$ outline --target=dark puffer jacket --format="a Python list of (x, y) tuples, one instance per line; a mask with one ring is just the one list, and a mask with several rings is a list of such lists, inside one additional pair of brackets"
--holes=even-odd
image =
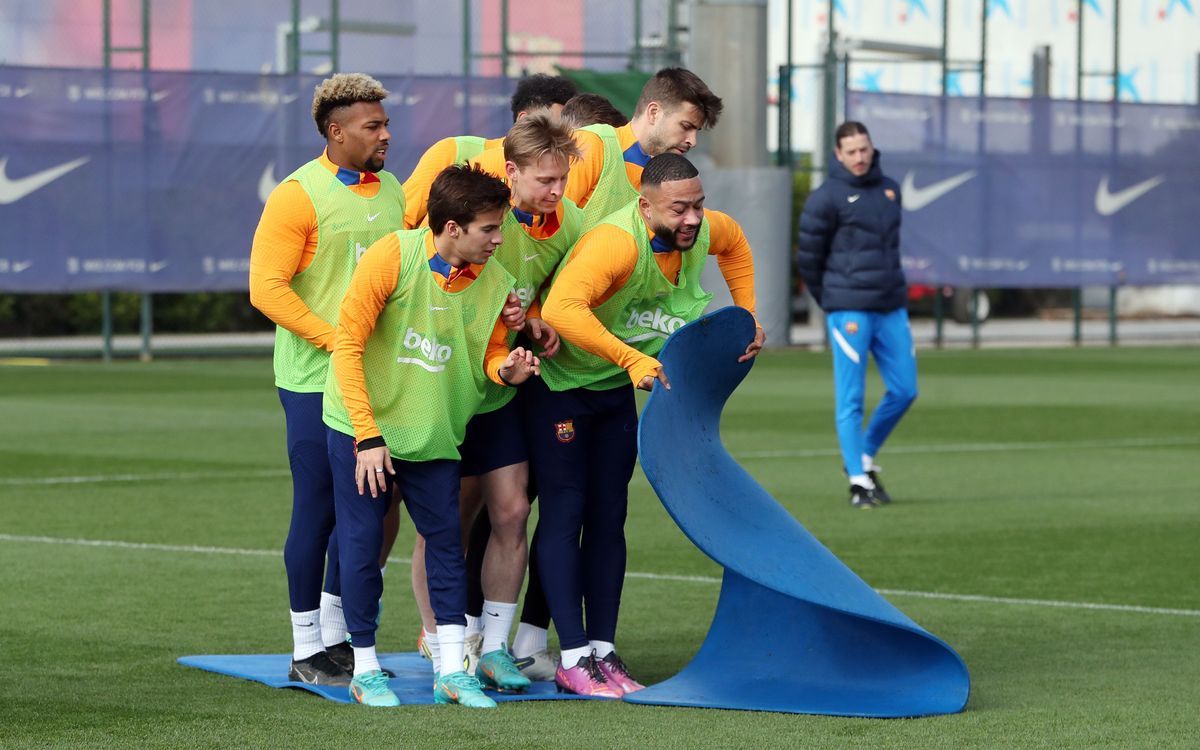
[(856, 177), (839, 162), (833, 161), (831, 177), (809, 196), (800, 219), (797, 260), (798, 270), (814, 297), (825, 311), (856, 310), (887, 312), (907, 305), (906, 284), (900, 257), (901, 196), (898, 183), (882, 174), (878, 150), (870, 168), (862, 177)]

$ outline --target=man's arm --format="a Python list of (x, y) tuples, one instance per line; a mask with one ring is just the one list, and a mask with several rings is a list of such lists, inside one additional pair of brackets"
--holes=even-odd
[(601, 225), (583, 236), (552, 286), (543, 307), (543, 318), (566, 340), (625, 369), (635, 386), (648, 376), (653, 377), (661, 370), (661, 363), (633, 348), (615, 336), (597, 319), (592, 310), (608, 299), (629, 280), (637, 263), (637, 248), (633, 238), (615, 226)]
[(589, 131), (577, 130), (574, 133), (576, 143), (581, 151), (581, 157), (578, 161), (572, 162), (563, 196), (573, 201), (579, 208), (583, 208), (591, 197), (599, 181), (604, 162), (604, 147), (601, 137)]
[(403, 185), (405, 200), (405, 213), (404, 228), (410, 229), (418, 227), (426, 216), (430, 189), (435, 178), (444, 168), (453, 164), (457, 155), (457, 142), (452, 138), (446, 138), (437, 142), (424, 153)]
[(268, 198), (253, 239), (250, 260), (249, 284), (251, 304), (275, 323), (322, 349), (333, 351), (334, 326), (313, 313), (290, 285), (293, 276), (299, 272), (306, 245), (317, 230), (316, 211), (298, 181), (288, 181), (278, 186)]
[[(755, 315), (754, 265), (750, 246), (740, 225), (728, 215), (718, 211), (706, 210), (705, 215), (709, 223), (710, 243), (709, 254), (717, 257), (719, 268), (728, 286), (734, 303)], [(756, 320), (756, 334), (739, 361), (744, 361), (753, 357), (760, 351), (765, 340), (765, 329)]]
[(366, 388), (362, 357), (366, 343), (398, 282), (400, 266), (400, 241), (394, 233), (390, 233), (373, 244), (363, 255), (353, 274), (350, 284), (339, 310), (339, 321), (332, 359), (332, 367), (360, 449), (384, 445), (381, 432), (376, 423)]
[(798, 247), (796, 258), (797, 268), (814, 299), (820, 304), (821, 300), (825, 267), (833, 236), (837, 229), (837, 218), (836, 209), (823, 191), (817, 190), (809, 196), (801, 216), (797, 241)]

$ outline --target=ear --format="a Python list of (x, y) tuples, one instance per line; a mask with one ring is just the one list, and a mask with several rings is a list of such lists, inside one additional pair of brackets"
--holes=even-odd
[(327, 125), (327, 136), (328, 140), (340, 143), (344, 142), (344, 132), (340, 124), (331, 119)]
[(651, 125), (657, 124), (657, 121), (662, 113), (662, 107), (657, 101), (652, 101), (647, 104), (645, 111), (648, 123)]
[(515, 176), (518, 171), (517, 165), (511, 161), (505, 161), (505, 174), (510, 183), (514, 180)]
[(444, 232), (452, 238), (457, 239), (462, 230), (461, 226), (456, 221), (452, 219), (447, 221), (444, 230)]
[(651, 205), (648, 199), (643, 195), (639, 195), (638, 202), (639, 211), (645, 220), (649, 221), (651, 217)]

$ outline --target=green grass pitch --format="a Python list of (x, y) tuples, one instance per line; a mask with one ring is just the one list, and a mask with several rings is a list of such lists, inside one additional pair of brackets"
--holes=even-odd
[[(1200, 349), (1130, 349), (920, 352), (921, 397), (880, 458), (895, 505), (867, 512), (849, 509), (835, 451), (829, 355), (794, 351), (766, 352), (726, 409), (724, 440), (743, 465), (833, 552), (910, 616), (958, 650), (970, 668), (974, 688), (965, 714), (890, 721), (567, 702), (510, 704), (485, 715), (453, 707), (413, 707), (387, 711), (332, 704), (300, 691), (281, 691), (177, 666), (176, 656), (194, 653), (281, 652), (291, 648), (281, 550), (291, 501), (281, 415), (267, 358), (0, 368), (0, 747), (112, 747), (689, 748), (1181, 748), (1198, 746), (1195, 711), (1200, 697)], [(631, 487), (629, 570), (618, 642), (629, 665), (647, 683), (667, 678), (685, 664), (703, 639), (717, 597), (719, 569), (685, 541), (638, 472)], [(403, 559), (388, 569), (381, 647), (411, 651), (418, 626)], [(395, 556), (406, 558), (412, 538), (408, 520)], [(89, 545), (81, 540), (129, 542), (127, 546)]]

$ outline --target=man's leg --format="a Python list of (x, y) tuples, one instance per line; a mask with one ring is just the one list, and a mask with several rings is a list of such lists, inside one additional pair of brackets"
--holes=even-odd
[(871, 339), (871, 316), (863, 311), (835, 311), (828, 314), (827, 319), (834, 367), (835, 415), (837, 430), (844, 468), (851, 484), (851, 502), (855, 507), (870, 508), (876, 504), (871, 492), (873, 485), (863, 466), (863, 405), (865, 394), (865, 378)]
[(368, 493), (359, 494), (355, 481), (356, 449), (354, 437), (328, 429), (328, 455), (333, 474), (334, 494), (338, 521), (337, 528), (343, 599), (343, 609), (352, 642), (354, 657), (354, 678), (350, 687), (351, 696), (361, 704), (377, 706), (399, 705), (399, 700), (387, 685), (387, 680), (378, 661), (375, 645), (379, 601), (382, 594), (382, 578), (378, 564), (382, 543), (383, 518), (388, 508), (388, 494), (374, 498)]
[(617, 698), (621, 694), (610, 687), (596, 665), (584, 626), (583, 613), (583, 562), (580, 544), (588, 486), (592, 478), (587, 475), (588, 455), (595, 447), (591, 436), (590, 413), (584, 400), (587, 394), (582, 388), (554, 394), (538, 379), (524, 386), (532, 391), (526, 424), (530, 453), (541, 501), (537, 549), (542, 582), (555, 627), (559, 635), (561, 655), (555, 678), (559, 689), (576, 693)]
[[(291, 679), (312, 684), (348, 684), (348, 674), (345, 669), (329, 659), (322, 636), (321, 610), (324, 599), (333, 599), (328, 595), (322, 596), (321, 576), (326, 567), (326, 551), (331, 548), (337, 553), (333, 539), (334, 515), (332, 478), (326, 444), (325, 427), (322, 421), (322, 393), (300, 393), (279, 389), (278, 393), (285, 413), (288, 455), (293, 481), (293, 499), (291, 519), (284, 551), (285, 568), (287, 573), (293, 637), (293, 660), (289, 670)], [(336, 573), (336, 561), (330, 560), (330, 569)]]
[[(871, 349), (886, 389), (884, 396), (872, 415), (866, 430), (863, 449), (865, 470), (873, 475), (877, 468), (874, 464), (874, 459), (890, 434), (918, 396), (917, 371), (914, 345), (906, 309), (901, 308), (889, 313), (877, 315)], [(883, 498), (887, 493), (880, 493)]]
[(584, 584), (588, 639), (596, 660), (610, 682), (625, 694), (644, 687), (631, 677), (616, 651), (615, 637), (626, 564), (626, 542), (624, 532), (628, 502), (628, 486), (633, 474), (637, 453), (637, 411), (632, 385), (588, 395), (597, 402), (597, 414), (592, 423), (595, 448), (590, 455), (587, 474), (591, 478), (581, 544), (584, 567)]
[(435, 679), (435, 701), (439, 703), (456, 702), (469, 707), (494, 707), (496, 703), (482, 693), (477, 680), (463, 672), (462, 661), (465, 631), (466, 583), (458, 504), (459, 486), (458, 461), (436, 460), (421, 462), (399, 461), (397, 480), (409, 514), (425, 542), (425, 563), (430, 601), (434, 611), (442, 659), (441, 670)]

